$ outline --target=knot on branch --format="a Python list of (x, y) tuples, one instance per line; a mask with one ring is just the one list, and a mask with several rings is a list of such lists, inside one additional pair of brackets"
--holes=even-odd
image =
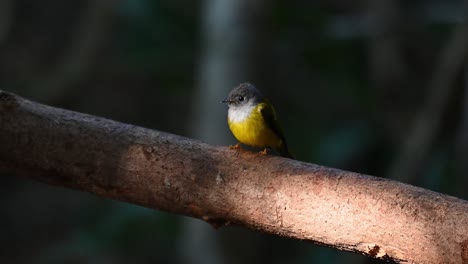
[(368, 254), (373, 257), (375, 257), (379, 254), (380, 248), (378, 245), (374, 245), (371, 249), (369, 246), (369, 249)]
[(461, 254), (462, 260), (463, 262), (461, 263), (465, 264), (468, 264), (468, 239), (465, 239), (465, 240), (461, 242)]
[(18, 103), (16, 98), (13, 94), (3, 91), (0, 90), (0, 111), (6, 111), (11, 110), (17, 107)]

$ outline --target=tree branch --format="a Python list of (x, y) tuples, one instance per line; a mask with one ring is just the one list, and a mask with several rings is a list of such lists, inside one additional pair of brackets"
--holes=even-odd
[(468, 202), (463, 200), (398, 182), (320, 166), (279, 157), (263, 156), (246, 151), (234, 152), (225, 147), (216, 147), (178, 136), (121, 123), (93, 116), (50, 107), (26, 100), (10, 93), (0, 91), (0, 171), (28, 177), (51, 184), (86, 191), (101, 196), (179, 214), (200, 218), (216, 226), (238, 224), (268, 233), (315, 242), (343, 250), (359, 252), (370, 256), (408, 263), (468, 263)]

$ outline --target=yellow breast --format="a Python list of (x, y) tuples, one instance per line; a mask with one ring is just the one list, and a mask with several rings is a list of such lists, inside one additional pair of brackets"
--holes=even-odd
[(244, 144), (255, 147), (270, 147), (277, 148), (282, 144), (281, 140), (269, 127), (265, 122), (260, 111), (263, 103), (261, 103), (250, 109), (244, 109), (240, 111), (233, 109), (229, 109), (228, 120), (229, 128), (238, 141)]

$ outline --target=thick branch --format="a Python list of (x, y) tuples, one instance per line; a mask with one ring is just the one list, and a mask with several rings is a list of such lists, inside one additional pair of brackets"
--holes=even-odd
[(185, 138), (92, 116), (41, 105), (0, 90), (0, 171), (21, 175), (52, 184), (90, 192), (98, 195), (179, 214), (187, 215), (202, 219), (216, 225), (239, 224), (269, 233), (316, 242), (337, 248), (407, 263), (468, 263), (468, 202), (452, 197), (394, 181), (319, 166), (307, 163), (242, 151), (238, 155), (225, 147), (215, 147)]

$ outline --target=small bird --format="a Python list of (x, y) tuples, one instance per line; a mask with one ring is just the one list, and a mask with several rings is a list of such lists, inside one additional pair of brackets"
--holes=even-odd
[[(243, 83), (231, 90), (228, 96), (222, 103), (227, 103), (229, 107), (228, 114), (228, 124), (230, 129), (234, 136), (239, 142), (253, 147), (264, 148), (262, 153), (267, 154), (267, 149), (272, 148), (278, 152), (282, 157), (293, 158), (288, 149), (285, 137), (278, 123), (275, 111), (271, 103), (250, 83)], [(233, 148), (239, 148), (239, 143)]]

